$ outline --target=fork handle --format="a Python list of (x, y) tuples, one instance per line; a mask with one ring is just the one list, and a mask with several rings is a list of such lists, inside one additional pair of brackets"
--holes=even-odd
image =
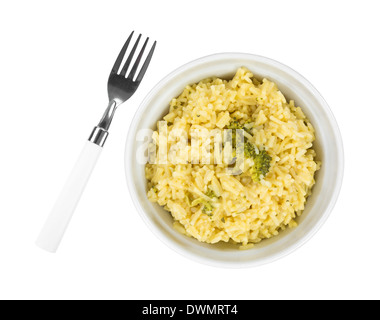
[(87, 141), (69, 177), (41, 231), (36, 242), (37, 246), (45, 250), (53, 253), (57, 250), (82, 194), (102, 150), (102, 144), (93, 142), (91, 141)]

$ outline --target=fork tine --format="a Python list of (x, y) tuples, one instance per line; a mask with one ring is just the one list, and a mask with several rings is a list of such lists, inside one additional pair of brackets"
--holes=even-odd
[(133, 80), (133, 78), (136, 72), (141, 59), (144, 51), (149, 39), (149, 36), (145, 41), (141, 50), (127, 78), (128, 79)]
[(156, 44), (156, 41), (155, 41), (144, 63), (137, 77), (135, 82), (140, 83), (142, 79), (143, 78), (151, 60)]
[(134, 32), (133, 30), (132, 32), (126, 41), (121, 50), (112, 68), (111, 73), (117, 73), (122, 61), (129, 44), (131, 39)]
[(125, 76), (127, 70), (132, 59), (136, 49), (141, 37), (141, 34), (140, 34), (137, 39), (134, 46), (133, 46), (132, 50), (129, 55), (120, 73), (121, 76)]

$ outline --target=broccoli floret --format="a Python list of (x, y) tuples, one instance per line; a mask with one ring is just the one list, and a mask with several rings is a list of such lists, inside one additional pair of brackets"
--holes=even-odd
[(236, 121), (231, 121), (227, 126), (228, 129), (242, 129), (245, 127), (239, 123), (239, 122), (235, 120)]
[(256, 150), (258, 150), (259, 149), (255, 148), (253, 144), (252, 144), (248, 141), (244, 141), (244, 153), (245, 157), (250, 158), (254, 158), (256, 155)]
[(208, 215), (211, 215), (214, 208), (213, 207), (210, 202), (203, 198), (198, 198), (191, 202), (191, 207), (194, 207), (200, 204), (202, 204), (203, 205), (202, 212)]
[(269, 155), (266, 150), (260, 150), (258, 154), (254, 153), (253, 157), (252, 157), (254, 161), (254, 165), (249, 169), (249, 171), (254, 182), (259, 182), (262, 175), (264, 177), (269, 172), (271, 159), (272, 159)]
[[(235, 149), (237, 144), (236, 134), (236, 130), (238, 129), (242, 129), (248, 132), (246, 128), (243, 127), (245, 126), (241, 124), (237, 121), (232, 121), (227, 125), (227, 129), (231, 129), (231, 132), (228, 132), (228, 136), (227, 140), (230, 140), (232, 144), (232, 148)], [(236, 155), (236, 154), (232, 156), (235, 157)]]
[(206, 196), (208, 196), (210, 198), (217, 198), (217, 196), (213, 190), (209, 188), (208, 187), (206, 194), (205, 192)]
[[(234, 134), (236, 131), (234, 130), (238, 129), (242, 129), (248, 133), (251, 134), (250, 130), (246, 127), (247, 124), (247, 127), (249, 123), (240, 124), (238, 121), (234, 120), (235, 121), (231, 121), (227, 126), (227, 129), (232, 129)], [(251, 126), (253, 125), (251, 124), (250, 124)]]
[[(265, 177), (265, 175), (269, 172), (271, 159), (272, 159), (269, 155), (265, 150), (260, 151), (256, 146), (249, 142), (245, 136), (244, 138), (244, 155), (246, 158), (250, 158), (254, 160), (254, 165), (249, 169), (252, 179), (256, 182), (260, 181), (261, 176)], [(237, 151), (242, 152), (243, 146), (237, 143), (236, 134), (236, 129), (242, 129), (251, 134), (248, 128), (241, 124), (237, 121), (231, 121), (227, 127), (228, 129), (232, 129), (232, 138), (233, 156), (236, 157)]]
[[(253, 124), (252, 123), (248, 123), (240, 124), (238, 121), (234, 120), (235, 121), (231, 121), (227, 126), (227, 129), (231, 129), (231, 132), (228, 133), (229, 137), (227, 139), (231, 141), (232, 145), (232, 148), (235, 149), (237, 145), (236, 132), (237, 129), (241, 129), (248, 133), (248, 134), (252, 134), (251, 131), (252, 126)], [(246, 139), (248, 138), (244, 137), (244, 141), (248, 140)]]
[(203, 205), (202, 212), (210, 216), (211, 215), (213, 210), (213, 206), (208, 202), (205, 202)]

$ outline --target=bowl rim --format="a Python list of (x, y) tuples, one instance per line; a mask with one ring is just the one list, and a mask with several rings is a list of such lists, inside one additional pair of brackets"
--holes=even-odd
[[(201, 57), (184, 64), (168, 74), (157, 83), (149, 92), (140, 104), (133, 117), (129, 128), (125, 146), (124, 163), (127, 184), (132, 201), (142, 219), (148, 227), (155, 235), (159, 239), (167, 246), (181, 255), (191, 260), (214, 267), (237, 268), (255, 267), (275, 261), (286, 256), (302, 246), (314, 236), (326, 221), (334, 208), (340, 193), (342, 185), (344, 173), (344, 152), (342, 136), (337, 122), (329, 106), (323, 97), (315, 87), (304, 77), (299, 73), (290, 67), (273, 59), (258, 55), (249, 53), (229, 52), (222, 52)], [(137, 127), (137, 119), (140, 119), (145, 110), (148, 106), (147, 102), (162, 89), (169, 80), (194, 66), (204, 63), (232, 58), (237, 59), (252, 58), (256, 61), (270, 64), (283, 70), (296, 78), (317, 98), (327, 115), (334, 133), (334, 137), (337, 143), (337, 156), (338, 158), (337, 177), (335, 184), (334, 191), (330, 196), (330, 201), (328, 206), (321, 216), (317, 223), (302, 237), (292, 245), (287, 248), (265, 258), (243, 262), (219, 261), (209, 257), (202, 257), (185, 249), (171, 241), (147, 216), (138, 199), (136, 190), (130, 173), (132, 170), (132, 161), (134, 154), (131, 152), (135, 142), (135, 135)]]

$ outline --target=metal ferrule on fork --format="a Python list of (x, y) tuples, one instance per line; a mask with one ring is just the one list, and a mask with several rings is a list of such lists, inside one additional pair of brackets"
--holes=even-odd
[(115, 100), (111, 100), (107, 108), (104, 113), (102, 118), (99, 123), (93, 130), (88, 140), (93, 143), (100, 146), (101, 147), (103, 147), (106, 140), (108, 136), (108, 131), (117, 107), (118, 105), (116, 101)]

